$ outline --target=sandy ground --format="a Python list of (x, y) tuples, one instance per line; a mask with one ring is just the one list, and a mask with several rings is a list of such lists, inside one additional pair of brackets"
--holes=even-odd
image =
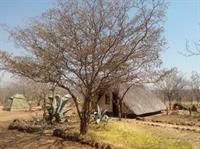
[(36, 133), (32, 134), (19, 132), (14, 130), (9, 130), (7, 129), (10, 122), (17, 118), (20, 119), (28, 119), (32, 116), (36, 114), (36, 112), (15, 112), (3, 111), (1, 106), (0, 109), (0, 149), (48, 149), (90, 149), (91, 147), (77, 143), (69, 141), (65, 141), (56, 137), (52, 137), (51, 134), (46, 133), (44, 134)]

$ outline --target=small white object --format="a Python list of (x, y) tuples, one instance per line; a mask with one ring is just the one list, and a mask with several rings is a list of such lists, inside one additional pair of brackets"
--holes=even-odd
[(96, 122), (98, 125), (100, 123), (100, 119), (97, 119)]
[(73, 97), (69, 94), (67, 94), (63, 97), (67, 98), (71, 98)]

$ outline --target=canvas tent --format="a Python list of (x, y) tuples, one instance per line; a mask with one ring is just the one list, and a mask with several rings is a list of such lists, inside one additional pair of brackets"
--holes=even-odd
[[(123, 103), (122, 109), (123, 114), (135, 116), (148, 115), (160, 112), (167, 109), (163, 102), (150, 91), (141, 86), (136, 86), (138, 87), (132, 87), (126, 94), (124, 98)], [(104, 96), (98, 101), (98, 103), (102, 108), (107, 110), (108, 112), (114, 116), (117, 116), (116, 112), (117, 112), (116, 108), (117, 109), (115, 100), (113, 96), (113, 92), (111, 91), (112, 92), (107, 92), (107, 96), (108, 97)]]
[(23, 94), (16, 94), (12, 96), (8, 99), (6, 101), (3, 109), (5, 110), (12, 111), (25, 111), (29, 110), (29, 105), (26, 99)]
[(124, 104), (136, 115), (140, 115), (154, 113), (164, 110), (166, 110), (166, 107), (163, 102), (150, 91), (141, 87), (136, 87), (138, 88), (132, 88), (125, 96), (124, 100)]

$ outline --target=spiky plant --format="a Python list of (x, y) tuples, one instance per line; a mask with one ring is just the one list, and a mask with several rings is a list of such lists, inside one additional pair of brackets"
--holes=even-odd
[(97, 105), (96, 111), (94, 113), (94, 117), (96, 124), (99, 124), (101, 122), (108, 122), (109, 118), (106, 114), (107, 111), (102, 109), (102, 107), (101, 109), (99, 105)]
[(47, 114), (46, 118), (45, 118), (47, 122), (52, 124), (54, 122), (64, 122), (68, 121), (69, 116), (66, 114), (72, 109), (69, 109), (65, 110), (64, 108), (67, 103), (70, 100), (64, 100), (64, 99), (59, 97), (55, 97), (55, 99), (54, 99), (50, 97), (49, 100), (50, 101), (48, 106), (47, 107)]

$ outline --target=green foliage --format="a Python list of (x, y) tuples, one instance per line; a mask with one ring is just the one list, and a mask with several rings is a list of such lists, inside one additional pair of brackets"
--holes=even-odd
[(107, 123), (109, 119), (109, 118), (106, 114), (106, 110), (103, 110), (103, 109), (98, 106), (100, 105), (97, 105), (97, 108), (95, 112), (94, 113), (94, 117), (96, 124), (99, 124), (101, 122), (106, 122)]
[(46, 117), (45, 118), (47, 122), (52, 124), (54, 122), (67, 122), (69, 117), (68, 115), (67, 117), (67, 113), (72, 109), (68, 109), (66, 110), (64, 109), (66, 104), (67, 104), (68, 100), (64, 100), (63, 98), (56, 97), (53, 101), (53, 98), (49, 97), (49, 99), (50, 103), (48, 103), (49, 105), (47, 107), (47, 112), (48, 112)]

